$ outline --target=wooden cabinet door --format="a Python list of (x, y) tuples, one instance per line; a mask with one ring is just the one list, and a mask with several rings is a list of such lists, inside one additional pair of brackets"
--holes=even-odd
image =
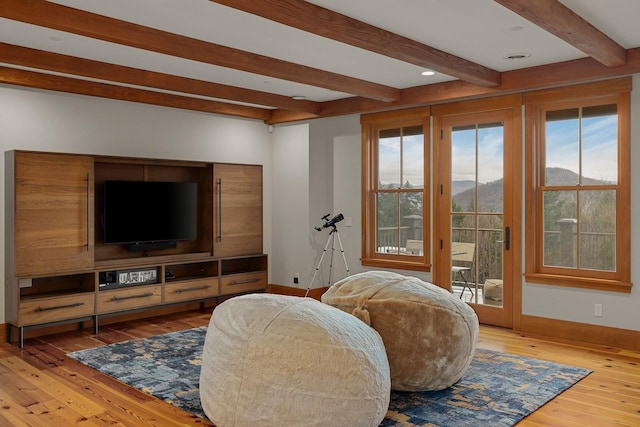
[(70, 271), (79, 271), (93, 268), (94, 257), (93, 230), (93, 158), (86, 156), (64, 155), (55, 154), (16, 152), (14, 162), (14, 187), (15, 203), (13, 215), (15, 275), (19, 277), (28, 277)]
[(214, 255), (220, 257), (261, 254), (263, 249), (263, 220), (262, 197), (262, 165), (214, 164)]

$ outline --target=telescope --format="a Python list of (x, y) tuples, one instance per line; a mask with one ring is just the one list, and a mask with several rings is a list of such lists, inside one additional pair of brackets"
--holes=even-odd
[(341, 212), (330, 220), (327, 218), (329, 218), (331, 214), (327, 214), (321, 218), (326, 222), (322, 225), (322, 227), (315, 227), (316, 231), (320, 231), (324, 228), (332, 227), (335, 228), (337, 223), (343, 220), (344, 218), (343, 214)]
[(346, 257), (338, 231), (336, 224), (344, 219), (343, 213), (339, 213), (331, 219), (328, 219), (331, 215), (330, 213), (322, 217), (324, 224), (320, 227), (314, 227), (316, 231), (320, 231), (324, 228), (332, 228), (329, 234), (328, 238), (323, 250), (322, 254), (313, 274), (311, 281), (308, 286), (305, 295), (306, 298), (319, 271), (330, 242), (331, 244), (331, 258), (329, 268), (329, 275), (327, 284), (328, 288), (332, 285), (331, 281), (332, 277), (333, 258), (335, 247), (335, 239), (337, 235), (339, 247), (345, 265), (347, 277), (349, 274), (349, 268), (347, 262)]

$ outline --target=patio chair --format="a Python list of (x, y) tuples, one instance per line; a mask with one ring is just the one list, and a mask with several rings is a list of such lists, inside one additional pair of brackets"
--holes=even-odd
[(470, 284), (471, 274), (475, 257), (475, 243), (457, 242), (452, 242), (451, 246), (452, 250), (451, 258), (452, 264), (451, 268), (452, 274), (452, 283), (454, 282), (462, 283), (463, 288), (460, 297), (461, 299), (466, 289), (470, 290), (472, 299), (474, 294)]

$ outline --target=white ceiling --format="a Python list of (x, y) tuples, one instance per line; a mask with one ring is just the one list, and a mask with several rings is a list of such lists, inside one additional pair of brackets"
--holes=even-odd
[[(453, 80), (456, 78), (440, 74), (430, 77), (420, 76), (421, 67), (341, 43), (205, 0), (52, 0), (50, 2), (246, 51), (401, 89)], [(438, 49), (500, 72), (582, 58), (586, 54), (492, 0), (314, 0), (310, 2)], [(147, 51), (11, 20), (0, 17), (0, 42), (89, 59), (287, 96), (301, 95), (312, 101), (323, 102), (353, 96), (345, 93)], [(640, 14), (640, 0), (561, 0), (562, 3), (626, 49), (640, 47), (640, 32), (637, 21)], [(531, 56), (521, 60), (506, 60), (505, 55), (525, 52)]]

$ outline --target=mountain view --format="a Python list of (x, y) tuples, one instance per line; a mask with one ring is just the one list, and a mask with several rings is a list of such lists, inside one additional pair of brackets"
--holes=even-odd
[(474, 187), (475, 185), (475, 181), (471, 180), (461, 180), (459, 181), (453, 181), (451, 185), (451, 189), (452, 195), (455, 195), (461, 193)]
[[(478, 211), (483, 212), (502, 212), (503, 184), (503, 180), (501, 179), (484, 184), (479, 182), (477, 190), (478, 192)], [(452, 181), (452, 199), (453, 203), (464, 211), (473, 210), (474, 194), (474, 181), (470, 180)], [(546, 183), (549, 185), (575, 185), (578, 181), (578, 175), (570, 170), (559, 168), (547, 168), (546, 175)], [(583, 184), (588, 185), (594, 185), (603, 184), (602, 181), (590, 178), (583, 178)]]
[[(478, 197), (478, 211), (485, 212), (502, 212), (503, 188), (503, 179), (484, 184), (479, 182), (477, 189)], [(473, 181), (454, 181), (452, 184), (452, 201), (454, 205), (459, 207), (463, 211), (472, 211), (474, 206), (475, 194)], [(462, 191), (454, 192), (456, 189), (463, 189)]]

